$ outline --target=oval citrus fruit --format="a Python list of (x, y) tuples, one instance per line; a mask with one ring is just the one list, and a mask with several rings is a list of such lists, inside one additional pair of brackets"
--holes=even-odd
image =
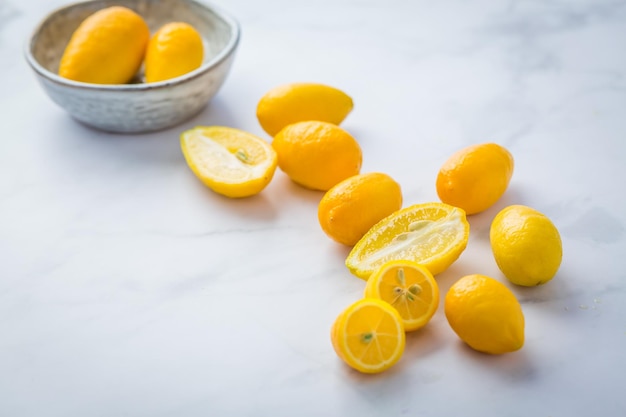
[(323, 231), (334, 240), (345, 245), (352, 246), (375, 224), (383, 218), (400, 209), (402, 204), (402, 195), (400, 185), (385, 173), (368, 173), (352, 176), (342, 181), (326, 192), (318, 207), (318, 218)]
[(490, 241), (496, 263), (505, 276), (512, 282), (519, 285), (530, 286), (543, 284), (551, 280), (557, 272), (562, 260), (562, 244), (559, 232), (550, 219), (541, 213), (529, 207), (520, 205), (513, 205), (505, 208), (497, 214), (491, 225), (490, 232)]
[(513, 157), (507, 149), (495, 143), (486, 143), (467, 147), (453, 154), (442, 166), (437, 176), (436, 187), (438, 195), (442, 202), (461, 208), (469, 215), (481, 212), (492, 206), (506, 191), (513, 172), (514, 164)]
[(460, 279), (450, 288), (445, 297), (444, 309), (446, 317), (452, 329), (463, 341), (475, 350), (491, 354), (500, 354), (514, 351), (520, 349), (524, 343), (524, 318), (521, 306), (515, 296), (505, 285), (494, 279), (483, 275), (474, 274), (466, 276)]

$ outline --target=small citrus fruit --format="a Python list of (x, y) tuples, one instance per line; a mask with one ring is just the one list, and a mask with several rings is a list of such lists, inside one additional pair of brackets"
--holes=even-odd
[(344, 130), (330, 123), (315, 121), (308, 121), (288, 125), (277, 134), (272, 143), (278, 157), (278, 166), (295, 182), (307, 188), (326, 191), (344, 179), (359, 174), (362, 161), (362, 151), (357, 141)]
[(354, 303), (344, 310), (336, 319), (331, 330), (331, 342), (336, 353), (347, 365), (363, 373), (378, 373), (390, 368), (401, 358), (405, 347), (405, 332), (402, 324), (402, 320), (397, 311), (387, 303), (377, 299), (364, 298)]
[(530, 286), (543, 284), (551, 280), (557, 272), (562, 260), (562, 244), (559, 232), (549, 218), (532, 208), (520, 205), (513, 205), (505, 208), (497, 214), (491, 225), (490, 232), (491, 247), (498, 267), (509, 280), (517, 285)]
[(442, 202), (461, 208), (469, 215), (481, 212), (492, 206), (506, 191), (513, 172), (514, 164), (513, 157), (507, 149), (495, 143), (486, 143), (467, 147), (453, 154), (442, 166), (437, 176), (436, 187), (438, 195)]
[(345, 245), (353, 245), (375, 224), (383, 218), (400, 209), (402, 204), (402, 195), (400, 185), (385, 173), (368, 173), (350, 177), (337, 184), (326, 193), (320, 202), (318, 208), (318, 218), (323, 231), (334, 240)]
[(424, 266), (434, 275), (444, 271), (459, 257), (466, 247), (469, 235), (469, 225), (463, 210), (446, 204), (433, 202), (413, 205), (400, 210), (383, 219), (371, 228), (355, 245), (346, 260), (346, 265), (352, 273), (361, 278), (367, 280), (374, 270), (391, 260), (411, 260)]
[(521, 306), (515, 296), (505, 285), (494, 279), (483, 275), (474, 274), (466, 276), (460, 279), (450, 288), (445, 297), (444, 308), (446, 317), (452, 329), (464, 342), (477, 351), (492, 354), (501, 354), (518, 350), (524, 345), (524, 318)]
[(405, 331), (414, 331), (426, 325), (435, 313), (439, 304), (439, 288), (432, 274), (424, 267), (412, 261), (398, 260), (385, 263), (373, 273), (367, 282), (365, 290), (365, 297), (380, 299), (392, 305), (399, 313), (402, 318)]
[(201, 66), (203, 59), (203, 48), (202, 37), (194, 27), (184, 22), (172, 22), (164, 25), (153, 35), (148, 44), (145, 60), (145, 77), (147, 83), (162, 81), (183, 75)]
[(103, 84), (121, 84), (129, 82), (140, 68), (143, 59), (150, 34), (147, 24), (138, 14), (127, 8), (119, 6), (113, 6), (98, 11), (86, 18), (75, 31), (65, 49), (60, 62), (59, 71), (60, 76), (71, 80), (88, 83)]
[(322, 121), (339, 125), (353, 108), (353, 101), (349, 96), (339, 89), (322, 84), (314, 83), (290, 83), (273, 88), (262, 97), (257, 106), (257, 117), (262, 127), (269, 135), (274, 136), (284, 127), (297, 122), (313, 120)]
[(230, 197), (247, 197), (258, 193), (266, 187), (272, 179), (276, 166), (276, 156), (271, 146), (263, 140), (249, 133), (233, 128), (217, 126), (199, 127), (181, 133), (181, 147), (187, 163), (196, 176), (207, 186), (217, 193)]

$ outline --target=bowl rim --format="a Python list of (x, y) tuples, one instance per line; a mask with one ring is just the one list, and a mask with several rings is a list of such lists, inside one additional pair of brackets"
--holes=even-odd
[(168, 88), (175, 85), (185, 83), (200, 76), (221, 64), (234, 52), (240, 40), (241, 34), (240, 24), (235, 18), (214, 5), (204, 1), (188, 0), (180, 0), (181, 2), (192, 3), (213, 13), (227, 24), (230, 29), (230, 39), (224, 48), (209, 61), (205, 63), (198, 68), (184, 75), (167, 80), (150, 83), (122, 84), (98, 84), (75, 81), (60, 76), (43, 67), (32, 54), (35, 38), (40, 32), (43, 26), (55, 15), (61, 12), (81, 5), (98, 2), (102, 0), (82, 0), (59, 7), (49, 12), (37, 25), (31, 33), (24, 46), (24, 53), (27, 61), (33, 70), (41, 76), (54, 83), (81, 89), (97, 91), (125, 91), (138, 92)]

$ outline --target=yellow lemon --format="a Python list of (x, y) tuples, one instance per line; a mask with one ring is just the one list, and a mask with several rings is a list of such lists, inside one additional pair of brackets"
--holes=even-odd
[(446, 204), (433, 202), (413, 205), (400, 210), (384, 218), (370, 229), (355, 245), (346, 259), (346, 265), (352, 273), (361, 278), (367, 280), (374, 270), (391, 260), (409, 260), (423, 265), (434, 275), (444, 271), (458, 258), (467, 246), (469, 234), (469, 225), (463, 210)]
[(145, 78), (147, 83), (162, 81), (183, 75), (201, 66), (203, 59), (203, 45), (202, 38), (196, 29), (187, 23), (179, 22), (172, 22), (163, 26), (153, 35), (148, 44), (145, 61)]
[(362, 152), (358, 143), (349, 133), (333, 124), (316, 121), (308, 121), (288, 125), (277, 134), (272, 143), (278, 157), (278, 166), (295, 182), (307, 188), (318, 190), (327, 191), (341, 181), (352, 176), (359, 174), (362, 161)]
[(347, 365), (363, 373), (378, 373), (390, 368), (401, 358), (405, 347), (405, 332), (402, 324), (402, 320), (397, 311), (387, 303), (377, 299), (370, 299), (366, 298), (353, 303), (338, 316), (331, 329), (331, 342), (336, 353)]
[(436, 187), (438, 195), (442, 202), (462, 208), (469, 215), (481, 212), (492, 206), (506, 191), (513, 172), (514, 164), (513, 157), (507, 149), (495, 143), (486, 143), (467, 147), (453, 154), (442, 166), (437, 176)]
[(365, 297), (381, 299), (394, 307), (401, 316), (405, 331), (413, 331), (421, 328), (427, 324), (435, 313), (439, 304), (439, 288), (432, 274), (424, 267), (414, 262), (405, 260), (397, 260), (385, 263), (373, 273), (367, 282), (365, 290)]
[(313, 120), (322, 121), (339, 125), (353, 108), (353, 101), (349, 96), (339, 89), (322, 84), (314, 83), (290, 83), (273, 88), (262, 97), (257, 106), (257, 117), (262, 127), (269, 135), (274, 136), (286, 126), (297, 122)]
[(483, 275), (474, 274), (466, 276), (460, 279), (450, 288), (445, 297), (444, 308), (446, 317), (451, 327), (458, 336), (471, 347), (478, 351), (491, 354), (501, 354), (518, 350), (524, 345), (524, 318), (521, 306), (515, 296), (505, 285), (494, 279)]
[(272, 179), (276, 166), (276, 154), (270, 145), (263, 140), (249, 133), (233, 128), (219, 126), (199, 127), (181, 133), (181, 147), (187, 163), (196, 176), (207, 186), (217, 193), (234, 198), (255, 195), (264, 189)]
[(562, 260), (562, 244), (559, 232), (549, 218), (532, 208), (520, 205), (513, 205), (505, 208), (497, 214), (491, 225), (490, 232), (491, 247), (498, 266), (505, 276), (512, 282), (519, 285), (530, 286), (543, 284), (551, 280), (557, 272)]
[(119, 6), (113, 6), (99, 11), (86, 18), (75, 31), (65, 49), (60, 62), (59, 75), (65, 78), (86, 83), (107, 84), (121, 84), (129, 82), (137, 72), (141, 65), (150, 35), (147, 24), (138, 14), (127, 8)]
[(318, 218), (323, 231), (334, 240), (345, 245), (353, 245), (375, 224), (383, 218), (400, 209), (402, 204), (402, 195), (400, 185), (385, 173), (368, 173), (350, 177), (337, 184), (326, 193), (320, 202), (318, 208)]

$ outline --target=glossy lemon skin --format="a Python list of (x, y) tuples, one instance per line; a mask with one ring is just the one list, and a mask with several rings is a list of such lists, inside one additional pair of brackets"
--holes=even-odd
[(275, 136), (272, 145), (278, 155), (278, 166), (296, 183), (310, 189), (326, 191), (345, 179), (360, 173), (362, 161), (362, 151), (360, 145), (348, 132), (333, 124), (319, 121), (307, 121), (288, 125)]
[(402, 204), (402, 192), (399, 184), (388, 175), (383, 173), (367, 173), (350, 177), (342, 181), (326, 192), (318, 206), (318, 219), (322, 229), (330, 237), (339, 243), (349, 246), (356, 244), (361, 237), (375, 224), (383, 218), (400, 209)]
[(514, 162), (512, 154), (506, 148), (494, 143), (485, 143), (470, 146), (456, 152), (446, 161), (440, 169), (436, 181), (436, 188), (438, 195), (442, 202), (461, 208), (469, 215), (479, 213), (487, 209), (497, 202), (507, 189), (514, 170)]
[(445, 315), (451, 327), (461, 340), (474, 349), (481, 352), (491, 354), (502, 354), (518, 350), (523, 347), (525, 338), (524, 332), (525, 324), (523, 312), (520, 304), (513, 293), (502, 283), (492, 278), (483, 275), (476, 274), (466, 276), (458, 280), (446, 293), (444, 304)]
[(160, 28), (151, 38), (148, 45), (145, 61), (145, 78), (147, 83), (162, 81), (178, 77), (188, 73), (200, 67), (203, 61), (204, 49), (201, 35), (193, 26), (183, 22), (171, 22)]
[(114, 6), (100, 10), (86, 18), (74, 32), (65, 50), (60, 62), (59, 71), (59, 76), (75, 81), (98, 84), (121, 84), (128, 83), (137, 73), (142, 63), (150, 34), (149, 29), (143, 18), (133, 11), (127, 8), (119, 6)]
[(504, 275), (513, 283), (524, 286), (534, 286), (544, 284), (553, 279), (561, 265), (563, 253), (562, 243), (558, 229), (548, 217), (534, 209), (523, 205), (513, 205), (505, 208), (498, 213), (492, 222), (490, 229), (490, 239), (492, 251), (497, 264)]
[(338, 125), (343, 121), (352, 110), (354, 106), (352, 98), (341, 90), (331, 86), (317, 83), (290, 83), (275, 87), (266, 93), (259, 101), (256, 112), (260, 125), (269, 135), (274, 136), (286, 126), (297, 122), (313, 120), (326, 122)]

